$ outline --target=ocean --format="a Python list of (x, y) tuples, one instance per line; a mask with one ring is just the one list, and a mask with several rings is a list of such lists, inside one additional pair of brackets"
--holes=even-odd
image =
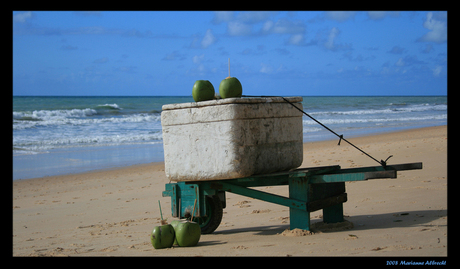
[[(154, 162), (164, 161), (163, 154), (161, 116), (162, 105), (176, 103), (193, 102), (192, 96), (105, 97), (57, 97), (13, 96), (13, 180), (82, 172), (98, 169), (103, 169)], [(304, 111), (347, 139), (356, 136), (414, 128), (434, 126), (447, 124), (447, 96), (426, 96), (336, 97), (304, 96), (303, 101)], [(303, 120), (304, 142), (334, 139), (337, 137), (304, 115)]]

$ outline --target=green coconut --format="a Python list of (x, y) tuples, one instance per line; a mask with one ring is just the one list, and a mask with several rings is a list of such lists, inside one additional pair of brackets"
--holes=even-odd
[(192, 91), (192, 95), (195, 102), (211, 100), (214, 100), (215, 90), (212, 84), (207, 80), (197, 80), (194, 85)]
[(242, 86), (239, 80), (235, 77), (228, 77), (221, 81), (219, 88), (219, 92), (221, 97), (224, 98), (228, 98), (241, 97), (242, 95)]
[(185, 220), (180, 220), (182, 221), (178, 221), (173, 224), (175, 232), (176, 237), (175, 241), (179, 246), (184, 247), (189, 247), (197, 245), (201, 236), (201, 229), (199, 224), (198, 223)]
[[(179, 223), (187, 221), (185, 220), (174, 220), (170, 222), (173, 227), (175, 231)], [(177, 245), (178, 245), (177, 239), (175, 236), (174, 243), (172, 244)]]
[(172, 247), (175, 237), (175, 232), (173, 226), (170, 224), (166, 224), (168, 225), (155, 226), (153, 229), (150, 237), (152, 245), (155, 249), (159, 249)]

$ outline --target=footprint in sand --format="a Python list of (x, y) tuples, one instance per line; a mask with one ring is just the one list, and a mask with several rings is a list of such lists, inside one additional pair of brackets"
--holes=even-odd
[(241, 245), (240, 246), (232, 247), (232, 249), (245, 249), (249, 248)]
[(272, 210), (267, 209), (265, 210), (253, 210), (251, 214), (266, 213), (270, 212)]
[(240, 208), (249, 207), (251, 206), (247, 204), (251, 202), (250, 201), (242, 200), (244, 201), (240, 201), (233, 205), (235, 206), (239, 206)]

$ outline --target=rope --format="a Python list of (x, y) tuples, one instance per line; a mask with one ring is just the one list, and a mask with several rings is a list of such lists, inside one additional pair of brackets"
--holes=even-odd
[(288, 103), (301, 112), (320, 125), (330, 132), (339, 137), (339, 141), (338, 143), (339, 147), (342, 140), (346, 142), (350, 145), (381, 165), (382, 165), (383, 168), (386, 168), (387, 163), (388, 159), (392, 157), (394, 155), (390, 155), (384, 162), (383, 160), (379, 161), (375, 158), (361, 149), (356, 146), (352, 143), (343, 137), (343, 133), (341, 136), (329, 128), (319, 121), (314, 118), (310, 115), (301, 109), (296, 106), (285, 98), (281, 96), (256, 96), (242, 95), (242, 97), (261, 97), (259, 98), (275, 97), (282, 98), (284, 101)]

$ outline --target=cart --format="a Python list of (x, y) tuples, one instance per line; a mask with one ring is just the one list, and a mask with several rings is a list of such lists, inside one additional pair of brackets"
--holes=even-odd
[[(225, 193), (229, 192), (280, 205), (290, 207), (290, 229), (297, 229), (310, 230), (310, 213), (322, 209), (324, 223), (332, 223), (343, 222), (343, 205), (347, 200), (347, 194), (345, 190), (345, 182), (352, 181), (365, 181), (371, 179), (397, 178), (397, 171), (422, 169), (422, 162), (417, 163), (410, 163), (380, 166), (343, 169), (338, 165), (296, 169), (294, 170), (233, 179), (204, 181), (189, 181), (166, 184), (163, 193), (163, 197), (171, 197), (171, 206), (172, 216), (178, 218), (192, 218), (199, 223), (203, 234), (208, 234), (214, 232), (220, 224), (226, 203)], [(289, 189), (289, 198), (253, 189), (250, 187), (276, 186), (287, 185)]]

